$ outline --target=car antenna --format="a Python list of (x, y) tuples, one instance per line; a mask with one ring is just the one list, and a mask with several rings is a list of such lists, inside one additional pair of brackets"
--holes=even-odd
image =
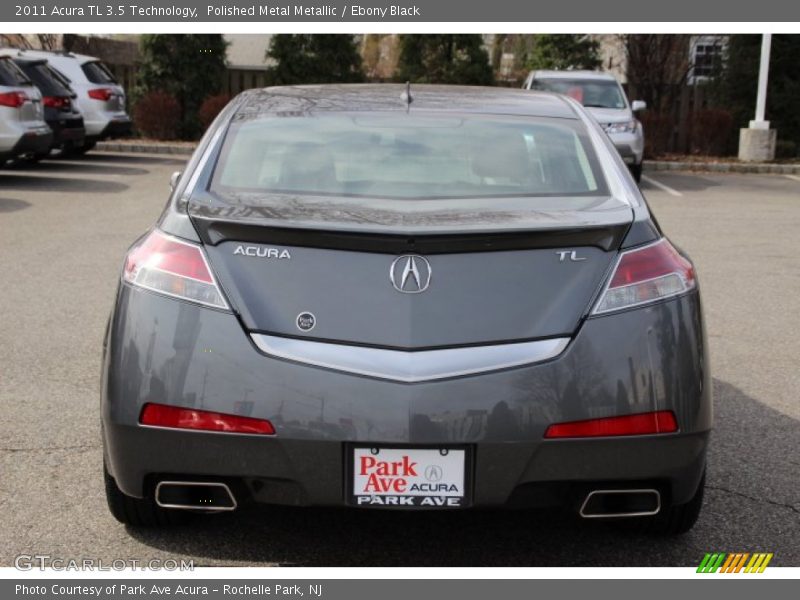
[(407, 113), (410, 108), (410, 104), (413, 102), (413, 98), (411, 94), (411, 90), (410, 81), (406, 81), (406, 87), (405, 92), (401, 95), (402, 99), (406, 101), (407, 109)]

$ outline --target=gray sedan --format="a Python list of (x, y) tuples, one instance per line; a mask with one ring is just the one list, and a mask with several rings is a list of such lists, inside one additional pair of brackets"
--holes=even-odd
[(702, 503), (707, 445), (712, 422), (706, 343), (696, 271), (687, 256), (666, 239), (610, 140), (579, 103), (565, 96), (506, 89), (429, 86), (368, 85), (287, 87), (248, 91), (236, 97), (212, 124), (183, 173), (173, 177), (173, 191), (158, 223), (134, 243), (125, 259), (104, 345), (102, 411), (106, 490), (111, 511), (120, 522), (135, 526), (167, 525), (196, 513), (233, 511), (247, 502), (395, 510), (455, 510), (473, 507), (565, 507), (588, 519), (612, 519), (662, 533), (678, 534), (693, 527)]

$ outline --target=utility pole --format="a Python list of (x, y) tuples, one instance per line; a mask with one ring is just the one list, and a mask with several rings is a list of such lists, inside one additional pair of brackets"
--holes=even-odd
[(755, 119), (750, 121), (749, 127), (740, 130), (739, 159), (743, 161), (754, 162), (762, 162), (774, 160), (777, 136), (777, 131), (770, 128), (770, 122), (765, 120), (771, 41), (771, 34), (763, 34), (762, 39)]
[(750, 127), (758, 129), (769, 129), (769, 122), (765, 120), (766, 101), (767, 93), (768, 77), (771, 46), (771, 34), (764, 34), (762, 37), (762, 42), (758, 83), (757, 100), (755, 120), (750, 122)]

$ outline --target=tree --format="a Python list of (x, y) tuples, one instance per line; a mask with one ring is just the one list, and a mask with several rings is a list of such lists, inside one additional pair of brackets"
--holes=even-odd
[(62, 43), (60, 34), (0, 34), (0, 45), (14, 48), (27, 49), (56, 50), (61, 49)]
[(490, 60), (493, 71), (498, 73), (501, 68), (502, 58), (507, 44), (512, 35), (508, 34), (495, 34), (494, 39), (494, 43), (492, 47)]
[(198, 109), (206, 98), (221, 91), (225, 69), (227, 43), (221, 34), (146, 34), (141, 37), (140, 46), (141, 60), (137, 74), (137, 83), (133, 94), (139, 98), (152, 91), (164, 92), (175, 97), (180, 107), (181, 120), (179, 132), (182, 137), (192, 139), (199, 135), (201, 128), (198, 118)]
[(676, 150), (677, 134), (681, 131), (686, 131), (687, 123), (680, 118), (681, 98), (691, 71), (691, 36), (680, 34), (628, 34), (618, 36), (624, 52), (624, 61), (628, 83), (628, 97), (643, 100), (647, 103), (648, 110), (639, 116), (645, 130), (645, 156), (650, 157)]
[(400, 42), (401, 49), (396, 76), (397, 81), (409, 81), (419, 83), (430, 83), (476, 85), (490, 85), (494, 82), (493, 72), (481, 36), (477, 34), (430, 34), (401, 35)]
[(598, 42), (585, 35), (563, 34), (542, 34), (534, 36), (532, 47), (528, 53), (527, 65), (529, 69), (557, 69), (561, 70), (574, 69), (597, 69), (601, 64)]
[(62, 36), (58, 34), (35, 34), (38, 43), (38, 47), (44, 50), (57, 50), (61, 48), (62, 44), (61, 40)]
[(690, 36), (679, 34), (633, 34), (620, 36), (625, 51), (627, 62), (626, 73), (633, 97), (646, 101), (649, 109), (658, 114), (666, 114), (675, 105), (691, 71), (690, 44)]
[[(800, 95), (800, 62), (796, 61), (800, 53), (800, 35), (773, 35), (772, 40), (766, 111), (766, 117), (777, 130), (781, 146), (789, 146), (783, 153), (797, 156), (800, 149), (800, 113), (797, 109), (797, 100)], [(735, 128), (747, 127), (750, 120), (754, 118), (761, 43), (761, 35), (731, 35), (727, 41), (719, 76), (710, 82), (709, 89), (712, 103), (730, 110), (733, 115)]]
[(354, 37), (349, 34), (281, 34), (272, 36), (266, 57), (274, 61), (274, 65), (267, 70), (269, 82), (276, 85), (289, 85), (315, 83), (355, 83), (364, 81), (361, 58)]

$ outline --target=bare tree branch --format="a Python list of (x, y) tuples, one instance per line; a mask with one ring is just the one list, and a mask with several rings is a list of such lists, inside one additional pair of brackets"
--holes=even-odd
[(636, 96), (644, 100), (657, 112), (667, 112), (676, 101), (692, 70), (692, 64), (690, 48), (691, 36), (676, 34), (630, 34), (620, 36), (625, 52), (627, 61), (627, 75), (630, 87)]

